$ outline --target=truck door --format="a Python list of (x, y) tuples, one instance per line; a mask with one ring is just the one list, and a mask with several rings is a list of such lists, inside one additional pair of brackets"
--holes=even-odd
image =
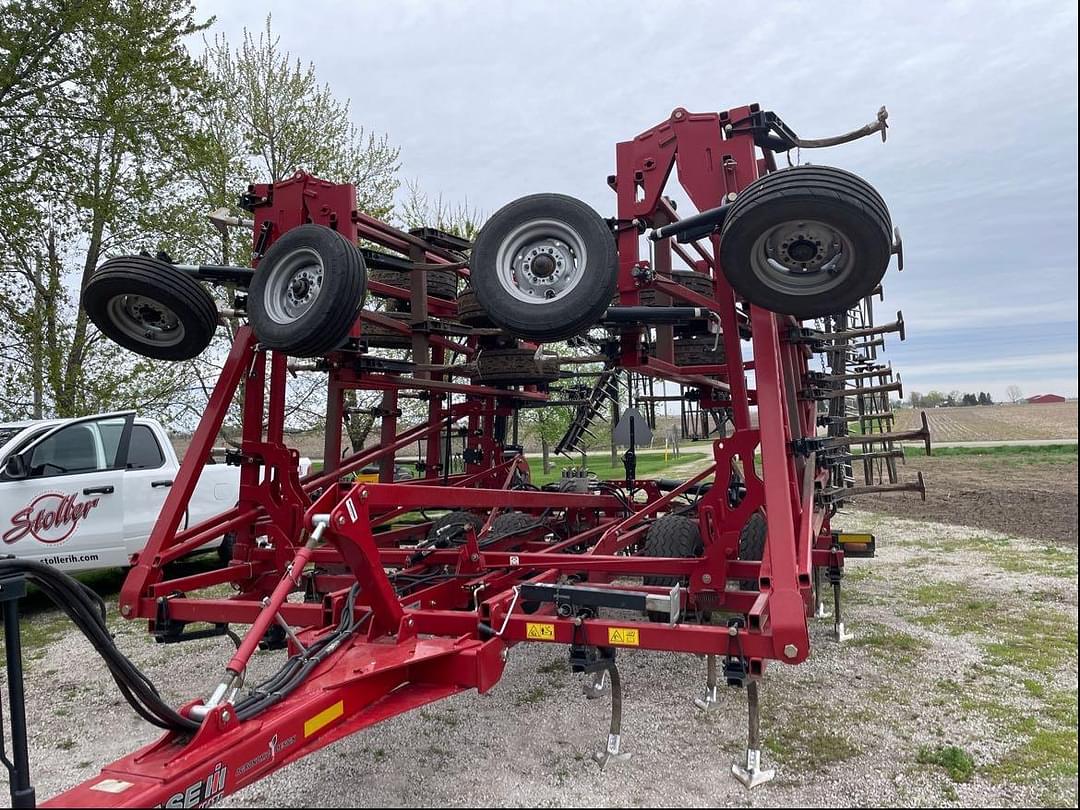
[(151, 427), (145, 424), (136, 423), (132, 426), (124, 479), (124, 541), (128, 554), (136, 553), (144, 547), (161, 510), (177, 471), (167, 460), (165, 453)]
[(32, 442), (22, 453), (27, 462), (28, 477), (2, 481), (5, 503), (13, 504), (11, 514), (0, 515), (0, 547), (5, 553), (42, 562), (67, 571), (127, 565), (128, 559), (122, 540), (124, 483), (121, 466), (131, 419), (130, 415), (109, 415), (69, 423)]

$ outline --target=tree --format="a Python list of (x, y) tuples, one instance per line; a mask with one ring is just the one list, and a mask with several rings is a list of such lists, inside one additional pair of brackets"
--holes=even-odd
[[(197, 106), (202, 88), (200, 71), (183, 46), (184, 39), (206, 26), (195, 21), (193, 7), (156, 0), (117, 0), (57, 5), (18, 3), (20, 11), (38, 10), (58, 22), (62, 33), (41, 38), (26, 24), (14, 72), (8, 63), (0, 83), (7, 93), (0, 134), (5, 146), (16, 143), (16, 160), (33, 168), (2, 172), (0, 183), (21, 213), (0, 230), (3, 264), (0, 273), (0, 311), (4, 316), (2, 361), (9, 384), (0, 394), (0, 406), (10, 414), (41, 416), (47, 411), (67, 417), (103, 407), (137, 407), (163, 414), (187, 385), (178, 369), (133, 358), (99, 336), (78, 304), (76, 295), (105, 256), (115, 252), (134, 252), (155, 238), (163, 187), (169, 182), (188, 113)], [(22, 124), (29, 134), (12, 134)], [(32, 110), (35, 124), (25, 121)]]
[(1006, 395), (1011, 403), (1016, 404), (1024, 400), (1024, 395), (1020, 386), (1011, 383), (1006, 390)]
[(965, 406), (974, 406), (980, 403), (979, 402), (978, 398), (975, 394), (971, 393), (965, 393), (963, 395), (961, 404)]
[[(335, 183), (351, 183), (357, 187), (357, 208), (383, 219), (391, 213), (398, 184), (398, 149), (390, 145), (388, 135), (372, 135), (352, 122), (348, 102), (337, 99), (327, 84), (319, 84), (313, 64), (304, 65), (282, 49), (268, 17), (258, 36), (245, 29), (241, 44), (234, 49), (222, 35), (207, 43), (200, 62), (212, 94), (193, 115), (189, 136), (184, 144), (187, 168), (172, 211), (166, 249), (187, 260), (242, 265), (251, 263), (251, 234), (216, 230), (207, 222), (206, 213), (223, 207), (238, 215), (248, 216), (236, 204), (249, 183), (279, 181), (302, 169)], [(321, 424), (325, 413), (325, 378), (315, 375), (288, 380), (286, 423), (296, 430)], [(199, 391), (210, 392), (239, 323), (234, 318), (219, 333), (212, 348), (190, 366)], [(355, 413), (346, 424), (352, 445), (358, 449), (366, 439), (373, 421), (369, 414)], [(349, 392), (346, 405), (358, 411), (377, 405), (377, 396)], [(237, 425), (242, 391), (238, 391), (228, 422)], [(228, 286), (217, 291), (222, 304), (228, 306), (235, 292)], [(201, 401), (191, 403), (192, 413), (200, 412)]]

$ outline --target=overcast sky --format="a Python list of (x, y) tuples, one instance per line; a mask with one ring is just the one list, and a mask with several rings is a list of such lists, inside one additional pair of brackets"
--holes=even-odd
[(778, 113), (803, 137), (829, 136), (865, 124), (884, 103), (891, 113), (888, 143), (875, 138), (802, 155), (803, 161), (842, 166), (865, 176), (884, 196), (904, 237), (906, 270), (890, 269), (879, 314), (902, 308), (907, 322), (907, 342), (891, 341), (885, 355), (902, 373), (907, 390), (988, 390), (999, 399), (1014, 382), (1026, 393), (1077, 394), (1077, 16), (1076, 3), (916, 2), (912, 3), (612, 2), (264, 2), (256, 5), (197, 0), (200, 13), (217, 16), (214, 28), (238, 43), (243, 28), (259, 30), (268, 11), (284, 46), (351, 102), (356, 123), (390, 136), (401, 148), (403, 178), (417, 179), (425, 190), (491, 212), (517, 196), (540, 191), (564, 192), (587, 200), (605, 216), (614, 214), (614, 198), (604, 181), (614, 169), (614, 145), (666, 119), (675, 107), (714, 112), (754, 101)]

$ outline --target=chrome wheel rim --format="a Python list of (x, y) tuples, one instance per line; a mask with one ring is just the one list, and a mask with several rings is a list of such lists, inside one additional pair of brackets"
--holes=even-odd
[(515, 299), (532, 304), (543, 304), (559, 300), (570, 294), (580, 282), (586, 269), (588, 257), (584, 240), (576, 230), (564, 222), (550, 219), (528, 221), (513, 229), (503, 241), (496, 255), (497, 276), (501, 287)]
[(324, 277), (324, 265), (318, 253), (310, 248), (299, 248), (284, 256), (273, 269), (264, 291), (263, 301), (266, 313), (276, 323), (286, 325), (293, 323), (305, 315), (313, 306), (321, 291)]
[(822, 222), (814, 220), (793, 220), (783, 222), (768, 230), (756, 239), (751, 252), (751, 268), (757, 278), (765, 285), (784, 294), (805, 295), (826, 292), (843, 286), (854, 272), (857, 256), (852, 242), (844, 233)]

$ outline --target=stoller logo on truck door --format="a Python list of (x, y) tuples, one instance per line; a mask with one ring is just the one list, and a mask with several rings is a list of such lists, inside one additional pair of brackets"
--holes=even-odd
[(98, 497), (78, 502), (76, 493), (47, 492), (40, 495), (27, 506), (15, 513), (10, 519), (11, 527), (4, 534), (2, 539), (5, 544), (13, 544), (29, 534), (42, 543), (51, 544), (61, 543), (73, 534), (79, 524), (99, 503)]

